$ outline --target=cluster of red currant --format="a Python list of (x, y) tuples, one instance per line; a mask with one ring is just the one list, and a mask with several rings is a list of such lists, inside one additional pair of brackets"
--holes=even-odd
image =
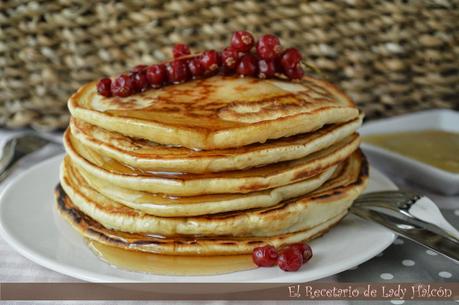
[[(174, 60), (168, 62), (149, 66), (139, 65), (133, 68), (129, 73), (121, 75), (114, 79), (106, 78), (99, 81), (97, 85), (98, 94), (108, 97), (113, 96), (125, 97), (152, 88), (157, 88), (167, 85), (181, 83), (193, 79), (211, 76), (220, 73), (227, 75), (249, 76), (263, 78), (271, 78), (277, 76), (282, 76), (291, 80), (303, 78), (304, 72), (301, 64), (302, 56), (298, 49), (294, 48), (282, 49), (278, 36), (268, 34), (261, 36), (256, 43), (252, 33), (244, 31), (233, 32), (230, 46), (225, 48), (221, 53), (215, 50), (207, 50), (199, 54), (191, 54), (189, 47), (184, 44), (176, 44), (172, 52)], [(254, 46), (256, 52), (250, 52)]]
[(287, 271), (296, 271), (300, 269), (300, 267), (311, 259), (313, 255), (311, 247), (305, 243), (296, 243), (285, 246), (278, 251), (277, 252), (276, 248), (270, 245), (255, 248), (252, 253), (252, 258), (255, 264), (260, 267), (271, 267), (277, 264), (282, 270)]

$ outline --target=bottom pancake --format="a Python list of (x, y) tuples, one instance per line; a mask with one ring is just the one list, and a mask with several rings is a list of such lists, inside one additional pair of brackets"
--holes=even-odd
[(305, 230), (276, 236), (264, 237), (212, 237), (208, 238), (204, 237), (179, 236), (169, 237), (156, 236), (148, 234), (128, 233), (109, 229), (104, 227), (99, 223), (83, 213), (74, 205), (61, 186), (59, 184), (56, 188), (57, 208), (60, 214), (81, 234), (85, 237), (91, 240), (106, 245), (131, 250), (168, 255), (205, 256), (235, 255), (250, 254), (255, 247), (269, 244), (278, 248), (285, 244), (308, 241), (323, 235), (335, 225), (347, 214), (347, 210), (316, 226)]

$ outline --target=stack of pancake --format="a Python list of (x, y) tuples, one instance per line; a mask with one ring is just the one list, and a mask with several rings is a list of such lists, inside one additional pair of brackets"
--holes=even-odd
[(97, 94), (95, 82), (83, 86), (68, 100), (72, 118), (64, 137), (67, 154), (61, 168), (60, 184), (56, 189), (58, 211), (85, 237), (103, 244), (125, 249), (169, 255), (208, 256), (250, 254), (255, 247), (268, 244), (280, 247), (285, 244), (313, 239), (323, 234), (344, 217), (353, 201), (365, 188), (368, 173), (366, 161), (359, 149), (359, 137), (355, 130), (361, 125), (362, 117), (354, 103), (332, 84), (308, 77), (299, 82), (215, 76), (209, 78), (150, 90), (125, 98), (114, 97), (108, 98)]

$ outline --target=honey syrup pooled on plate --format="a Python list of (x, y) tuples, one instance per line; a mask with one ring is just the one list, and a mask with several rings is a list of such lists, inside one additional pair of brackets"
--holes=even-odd
[(455, 173), (459, 173), (459, 133), (436, 130), (424, 130), (420, 131), (415, 131), (381, 134), (364, 136), (363, 141), (400, 154), (405, 156), (449, 172)]
[(138, 251), (126, 250), (121, 248), (110, 246), (91, 240), (87, 242), (91, 250), (103, 260), (113, 266), (121, 269), (138, 272), (149, 273), (160, 275), (168, 275), (172, 276), (181, 275), (212, 275), (228, 273), (253, 269), (258, 267), (253, 263), (251, 255), (204, 256), (180, 256), (162, 255)]

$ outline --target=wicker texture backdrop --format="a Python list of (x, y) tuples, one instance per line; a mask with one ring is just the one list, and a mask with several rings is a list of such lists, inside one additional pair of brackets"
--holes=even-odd
[(9, 0), (0, 2), (0, 125), (12, 128), (31, 126), (40, 129), (65, 128), (68, 118), (65, 102), (70, 94), (82, 84), (105, 75), (113, 75), (141, 63), (152, 63), (169, 58), (172, 44), (186, 41), (197, 51), (206, 48), (220, 48), (229, 43), (230, 32), (245, 29), (256, 33), (274, 33), (280, 36), (283, 44), (300, 48), (308, 61), (322, 71), (321, 76), (337, 83), (349, 93), (371, 118), (436, 107), (459, 109), (459, 1), (436, 0), (390, 1), (301, 1), (283, 0), (257, 1), (253, 0), (237, 1), (189, 0), (161, 1), (33, 1)]

